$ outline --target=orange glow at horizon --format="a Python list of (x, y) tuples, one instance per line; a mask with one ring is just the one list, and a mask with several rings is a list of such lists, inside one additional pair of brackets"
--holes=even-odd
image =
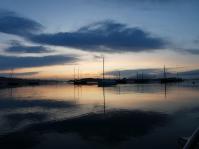
[[(106, 54), (105, 57), (105, 70), (106, 72), (116, 70), (140, 69), (149, 68), (161, 68), (165, 65), (168, 67), (185, 67), (186, 70), (190, 70), (199, 67), (198, 60), (198, 56), (192, 57), (191, 62), (187, 59), (186, 55), (179, 55), (177, 56), (175, 52), (172, 52), (164, 50), (166, 51), (156, 52), (151, 52), (135, 53), (113, 54)], [(101, 77), (102, 71), (102, 60), (100, 59), (94, 59), (92, 54), (80, 61), (76, 64), (71, 64), (59, 65), (40, 67), (27, 68), (17, 69), (14, 70), (15, 73), (34, 72), (38, 72), (38, 74), (36, 74), (28, 76), (23, 76), (23, 78), (29, 78), (58, 79), (72, 79), (74, 76), (74, 67), (76, 70), (76, 74), (79, 67), (79, 73), (81, 78), (85, 78), (92, 77), (94, 78)], [(3, 72), (9, 73), (11, 71), (9, 70), (5, 71), (0, 71)]]

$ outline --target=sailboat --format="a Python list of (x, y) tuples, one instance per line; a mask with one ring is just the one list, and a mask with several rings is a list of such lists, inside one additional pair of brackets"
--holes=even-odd
[(75, 71), (75, 67), (74, 70), (74, 82), (73, 80), (74, 85), (83, 85), (87, 84), (87, 81), (83, 80), (80, 79), (79, 74), (79, 66), (78, 68), (78, 78), (76, 80)]
[(179, 147), (183, 149), (198, 149), (199, 147), (199, 126), (193, 133), (190, 137), (188, 137), (184, 138), (186, 137), (180, 137), (178, 141)]
[(163, 83), (171, 83), (182, 82), (183, 80), (183, 79), (178, 77), (178, 74), (177, 77), (167, 77), (166, 68), (164, 65), (164, 74), (163, 72), (164, 76), (164, 77), (160, 79), (160, 82)]
[(98, 87), (107, 87), (112, 86), (117, 84), (118, 83), (114, 80), (110, 79), (105, 79), (104, 65), (104, 56), (102, 57), (103, 59), (103, 78), (102, 79), (98, 81)]

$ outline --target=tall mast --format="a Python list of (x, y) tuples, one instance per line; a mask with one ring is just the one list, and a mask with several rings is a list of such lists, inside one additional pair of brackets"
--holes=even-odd
[(75, 81), (75, 66), (74, 68), (74, 75), (73, 73), (74, 83)]
[(177, 71), (177, 78), (179, 78), (179, 73)]
[(164, 79), (166, 79), (166, 69), (164, 64)]
[(104, 55), (103, 58), (103, 81), (105, 79), (104, 68)]
[(142, 81), (144, 78), (143, 72), (142, 71)]
[(79, 65), (78, 67), (78, 81), (79, 79)]
[(10, 74), (10, 78), (13, 78), (14, 73), (14, 69), (12, 67)]

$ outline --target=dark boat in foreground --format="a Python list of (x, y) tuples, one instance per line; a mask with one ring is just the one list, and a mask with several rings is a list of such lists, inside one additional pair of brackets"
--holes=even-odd
[(186, 138), (182, 137), (184, 138), (181, 137), (178, 141), (178, 143), (181, 149), (198, 149), (199, 147), (199, 126), (193, 133), (190, 137)]

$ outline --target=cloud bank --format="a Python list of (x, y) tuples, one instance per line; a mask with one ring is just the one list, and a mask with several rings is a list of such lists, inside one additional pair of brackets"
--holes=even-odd
[(74, 32), (63, 32), (51, 34), (41, 34), (30, 36), (29, 39), (30, 40), (37, 43), (44, 44), (60, 46), (70, 47), (83, 50), (85, 51), (98, 52), (133, 52), (150, 51), (163, 48), (166, 46), (167, 42), (163, 39), (159, 37), (155, 37), (153, 36), (149, 33), (139, 28), (127, 27), (127, 25), (108, 20), (108, 21), (99, 22), (91, 24), (87, 26), (82, 27), (78, 30)]
[(52, 51), (43, 46), (27, 46), (23, 45), (19, 42), (15, 41), (13, 41), (10, 43), (10, 47), (6, 48), (5, 51), (11, 53), (48, 53), (52, 52)]
[(39, 23), (33, 20), (23, 17), (22, 17), (18, 15), (13, 12), (0, 10), (0, 32), (9, 34), (16, 35), (24, 37), (31, 36), (29, 35), (36, 33), (34, 32), (38, 32), (42, 30), (43, 26)]
[[(69, 47), (86, 51), (97, 52), (133, 52), (150, 51), (164, 48), (168, 43), (163, 38), (154, 36), (150, 33), (140, 28), (136, 27), (129, 27), (125, 24), (120, 23), (110, 20), (94, 23), (84, 26), (77, 30), (72, 32), (43, 33), (42, 30), (43, 26), (39, 23), (35, 21), (18, 15), (12, 12), (0, 10), (0, 32), (19, 36), (28, 40), (35, 43), (51, 45)], [(26, 51), (28, 50), (32, 51), (32, 48), (28, 48), (20, 47), (21, 49)], [(19, 50), (20, 49), (15, 47), (10, 49), (12, 51), (15, 49)], [(39, 49), (41, 50), (41, 46)]]
[(182, 49), (182, 52), (195, 55), (199, 55), (199, 49)]
[(6, 56), (1, 56), (0, 54), (0, 70), (14, 69), (19, 68), (35, 67), (48, 66), (57, 65), (70, 64), (75, 62), (79, 59), (72, 55), (63, 56), (63, 55), (48, 56), (40, 57), (24, 57)]
[[(19, 77), (32, 76), (39, 74), (41, 72), (35, 71), (33, 72), (20, 72), (22, 73), (17, 72), (17, 74), (15, 71), (14, 75), (15, 77)], [(0, 73), (0, 76), (3, 77), (10, 77), (11, 74), (9, 73)]]

